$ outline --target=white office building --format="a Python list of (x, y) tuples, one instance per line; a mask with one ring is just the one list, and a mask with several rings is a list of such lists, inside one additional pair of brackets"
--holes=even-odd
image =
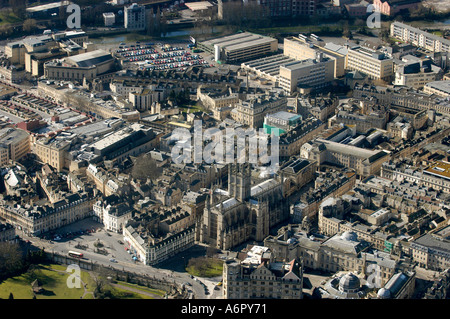
[(115, 24), (115, 14), (112, 12), (106, 12), (108, 13), (103, 13), (103, 15), (105, 27), (109, 27)]
[(145, 30), (146, 28), (146, 10), (144, 6), (139, 5), (135, 3), (133, 3), (133, 4), (129, 6), (124, 8), (124, 26), (127, 30), (136, 31), (141, 30)]

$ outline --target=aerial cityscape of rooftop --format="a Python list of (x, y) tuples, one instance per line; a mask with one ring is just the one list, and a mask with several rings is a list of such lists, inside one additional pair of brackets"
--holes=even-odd
[[(92, 1), (8, 0), (0, 5), (0, 299), (168, 299), (183, 303), (175, 313), (215, 315), (219, 312), (249, 314), (268, 313), (264, 301), (284, 299), (297, 300), (376, 299), (450, 299), (450, 2), (446, 0), (131, 0)], [(200, 300), (241, 302), (239, 308), (202, 308)]]

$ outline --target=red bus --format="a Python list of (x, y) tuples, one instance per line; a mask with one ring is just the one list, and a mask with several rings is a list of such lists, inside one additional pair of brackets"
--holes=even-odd
[(69, 251), (68, 254), (69, 256), (77, 258), (82, 258), (83, 256), (83, 254), (78, 252), (73, 251)]

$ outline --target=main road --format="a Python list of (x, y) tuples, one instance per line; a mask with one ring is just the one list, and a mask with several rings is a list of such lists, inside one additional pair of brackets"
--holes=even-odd
[[(184, 269), (189, 258), (204, 255), (205, 249), (204, 247), (196, 245), (164, 262), (157, 266), (153, 266), (145, 265), (138, 261), (134, 261), (131, 254), (125, 248), (128, 246), (124, 243), (122, 234), (108, 232), (101, 228), (96, 227), (98, 231), (90, 233), (79, 234), (69, 239), (65, 238), (56, 241), (27, 236), (23, 234), (18, 235), (25, 240), (29, 240), (32, 245), (40, 249), (42, 248), (48, 253), (56, 253), (67, 257), (69, 250), (83, 252), (83, 258), (93, 263), (148, 276), (158, 279), (176, 283), (180, 285), (188, 283), (187, 288), (192, 291), (195, 299), (202, 299), (221, 298), (221, 290), (214, 290), (215, 285), (221, 280), (221, 277), (211, 279), (207, 278), (195, 278), (188, 274)], [(66, 232), (73, 232), (92, 228), (86, 224), (93, 224), (87, 219), (59, 230), (58, 234), (62, 235)], [(106, 250), (105, 254), (98, 253), (95, 243), (101, 242), (102, 248)], [(84, 249), (76, 248), (84, 245)], [(100, 225), (96, 222), (95, 226)]]

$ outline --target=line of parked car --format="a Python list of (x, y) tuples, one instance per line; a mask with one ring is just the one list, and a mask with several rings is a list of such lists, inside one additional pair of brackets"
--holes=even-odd
[(51, 233), (41, 236), (42, 239), (58, 241), (64, 239), (69, 239), (78, 236), (92, 233), (96, 232), (99, 228), (87, 228), (89, 229), (75, 231), (71, 232), (61, 233)]
[(206, 68), (212, 67), (206, 60), (200, 59), (199, 60), (195, 60), (178, 62), (162, 64), (154, 65), (147, 63), (139, 66), (140, 71), (141, 70), (160, 70), (171, 69), (182, 68), (182, 70), (184, 70), (188, 67), (197, 65), (198, 66), (202, 66)]

